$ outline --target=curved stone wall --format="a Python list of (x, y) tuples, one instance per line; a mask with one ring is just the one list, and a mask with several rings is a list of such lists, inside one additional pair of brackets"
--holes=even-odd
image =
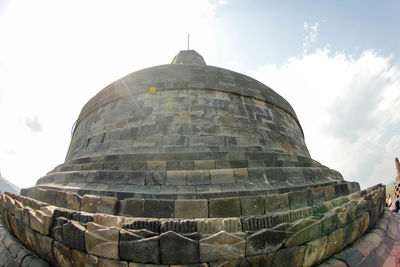
[[(169, 218), (143, 218), (108, 215), (103, 213), (106, 201), (94, 201), (88, 205), (94, 213), (57, 207), (31, 198), (9, 193), (0, 195), (1, 215), (6, 225), (22, 243), (51, 264), (66, 266), (80, 266), (87, 262), (102, 265), (112, 264), (120, 266), (131, 264), (159, 264), (166, 265), (189, 264), (202, 264), (202, 266), (218, 266), (222, 263), (236, 265), (247, 264), (254, 265), (271, 263), (275, 266), (310, 266), (327, 259), (355, 241), (374, 225), (384, 210), (385, 188), (380, 185), (368, 189), (341, 196), (335, 195), (336, 190), (322, 188), (319, 199), (315, 197), (312, 205), (293, 207), (289, 210), (285, 210), (284, 206), (264, 215), (217, 218), (177, 219)], [(284, 203), (274, 200), (269, 204)], [(305, 192), (298, 192), (299, 197)], [(330, 195), (332, 200), (325, 199)], [(36, 241), (40, 239), (40, 247)]]

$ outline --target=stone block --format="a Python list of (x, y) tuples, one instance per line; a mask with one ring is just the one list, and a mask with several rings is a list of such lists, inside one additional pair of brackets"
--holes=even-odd
[(165, 185), (167, 176), (167, 174), (164, 170), (163, 172), (159, 171), (154, 171), (150, 173), (146, 173), (145, 180), (145, 184), (148, 185)]
[(333, 212), (329, 212), (328, 214), (327, 212), (322, 220), (322, 235), (326, 235), (334, 231), (338, 228), (338, 219), (337, 214)]
[(174, 208), (174, 214), (175, 218), (207, 218), (208, 216), (208, 200), (206, 199), (180, 200), (176, 199), (174, 203), (175, 207)]
[(55, 241), (54, 240), (53, 249), (54, 253), (57, 264), (55, 265), (62, 266), (74, 266), (73, 258), (72, 257), (71, 250), (66, 246), (59, 242)]
[(290, 209), (295, 209), (302, 208), (313, 205), (313, 196), (311, 190), (306, 190), (304, 191), (299, 191), (291, 192), (288, 194), (289, 202)]
[(40, 233), (45, 236), (49, 234), (50, 228), (52, 224), (53, 220), (53, 217), (51, 213), (51, 215), (47, 214), (41, 210), (30, 210), (29, 213), (29, 217), (30, 227), (34, 230)]
[(186, 185), (187, 183), (187, 173), (184, 169), (182, 172), (182, 170), (180, 171), (167, 171), (166, 185)]
[(324, 258), (328, 258), (341, 250), (343, 242), (343, 228), (339, 228), (339, 229), (331, 233), (327, 236), (327, 243)]
[(241, 214), (242, 216), (261, 215), (265, 214), (265, 197), (259, 196), (250, 196), (248, 197), (240, 197), (241, 209)]
[(125, 216), (138, 217), (144, 217), (144, 199), (128, 198), (127, 199), (121, 200), (118, 214), (121, 215)]
[(113, 226), (117, 227), (122, 228), (124, 221), (124, 217), (120, 216), (116, 216), (98, 213), (93, 215), (93, 222), (97, 224), (110, 227)]
[(260, 255), (273, 252), (277, 250), (282, 247), (285, 242), (290, 234), (289, 232), (269, 229), (263, 229), (253, 233), (249, 233), (246, 238), (247, 243), (246, 250), (246, 257), (251, 256)]
[(210, 184), (210, 171), (206, 170), (198, 170), (194, 171), (188, 171), (187, 182), (188, 185), (193, 185)]
[(214, 160), (194, 160), (194, 167), (193, 165), (194, 170), (207, 170), (214, 169), (215, 167), (215, 165)]
[(122, 259), (127, 260), (134, 261), (140, 263), (149, 263), (160, 264), (160, 258), (159, 243), (158, 236), (155, 236), (147, 238), (143, 238), (132, 231), (126, 230), (121, 230), (120, 233), (119, 250), (119, 254)]
[(359, 237), (363, 235), (367, 230), (369, 225), (370, 218), (369, 213), (364, 213), (362, 217), (361, 216), (360, 230)]
[(236, 183), (247, 182), (249, 182), (248, 169), (246, 168), (237, 168), (233, 169), (233, 170)]
[(210, 217), (218, 218), (223, 217), (240, 217), (241, 213), (240, 200), (239, 198), (226, 198), (222, 199), (209, 199), (209, 209)]
[(335, 187), (333, 186), (323, 186), (324, 190), (325, 200), (328, 201), (334, 199), (336, 196)]
[(68, 222), (62, 225), (62, 227), (63, 243), (69, 247), (80, 251), (85, 252), (85, 233), (86, 229), (84, 226), (80, 224), (76, 221), (68, 221)]
[(210, 170), (211, 182), (213, 184), (222, 184), (235, 183), (235, 178), (234, 176), (233, 169), (217, 169), (215, 170)]
[(273, 211), (288, 210), (289, 208), (289, 202), (288, 193), (283, 193), (285, 194), (278, 194), (270, 195), (265, 197), (265, 205), (266, 211), (272, 212)]
[(314, 205), (315, 204), (321, 203), (325, 201), (325, 196), (323, 187), (314, 187), (313, 189), (312, 187), (312, 192), (314, 201)]
[(65, 195), (65, 206), (70, 209), (75, 210), (80, 210), (81, 202), (81, 198), (78, 194), (74, 193), (70, 193), (68, 191)]
[(50, 263), (54, 265), (56, 261), (55, 258), (53, 251), (53, 239), (50, 238), (42, 235), (38, 233), (36, 233), (37, 244), (38, 250), (37, 248), (40, 257)]
[(305, 243), (321, 237), (322, 229), (322, 225), (321, 221), (318, 221), (296, 232), (288, 238), (288, 239), (285, 243), (285, 247), (290, 247), (304, 244)]
[(174, 201), (172, 200), (167, 200), (149, 199), (145, 199), (144, 202), (144, 217), (157, 218), (173, 218), (174, 216)]
[(118, 203), (118, 199), (114, 197), (99, 196), (91, 195), (84, 195), (81, 200), (81, 210), (84, 211), (94, 213), (116, 214)]
[(169, 232), (164, 233), (159, 236), (160, 244), (161, 263), (166, 264), (189, 264), (198, 263), (200, 259), (199, 256), (199, 242), (178, 234), (172, 231), (167, 231)]
[(338, 184), (334, 186), (335, 189), (335, 193), (336, 197), (345, 196), (349, 194), (349, 192), (348, 188), (347, 183), (340, 183), (342, 184)]
[(215, 169), (225, 169), (230, 168), (230, 161), (228, 160), (215, 160)]
[(303, 266), (305, 249), (304, 247), (300, 247), (294, 246), (296, 247), (293, 247), (282, 249), (278, 251), (277, 252), (274, 258), (272, 266), (289, 266), (294, 267), (299, 266)]
[(305, 244), (304, 265), (305, 266), (312, 266), (321, 261), (322, 261), (324, 255), (327, 242), (327, 236), (322, 236), (322, 237), (311, 241)]
[(231, 234), (224, 231), (221, 232), (200, 240), (200, 261), (203, 262), (230, 260), (239, 258), (243, 258), (245, 255), (246, 242), (245, 241), (244, 234), (238, 235)]
[(84, 195), (81, 200), (81, 210), (84, 211), (94, 213), (98, 212), (98, 206), (101, 205), (101, 201), (99, 196), (91, 195)]
[(179, 160), (178, 166), (179, 170), (193, 170), (194, 166), (193, 160), (181, 160), (180, 162)]
[(107, 227), (96, 224), (90, 221), (87, 225), (87, 230), (85, 233), (85, 246), (87, 252), (94, 255), (111, 259), (119, 259), (118, 250), (119, 237), (119, 233), (120, 229), (116, 227)]

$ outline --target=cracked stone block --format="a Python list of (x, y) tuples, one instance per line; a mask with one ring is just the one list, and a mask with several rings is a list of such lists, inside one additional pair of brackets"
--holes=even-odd
[(228, 260), (240, 258), (244, 258), (245, 254), (246, 243), (244, 234), (238, 235), (228, 233), (224, 231), (218, 233), (200, 240), (200, 258), (201, 262), (205, 262), (221, 260)]
[(322, 229), (322, 225), (321, 221), (318, 221), (318, 222), (311, 224), (297, 232), (296, 232), (291, 236), (288, 239), (285, 243), (285, 247), (290, 247), (303, 244), (307, 242), (318, 238), (321, 237)]
[(167, 231), (169, 232), (164, 233), (159, 236), (160, 244), (161, 259), (161, 263), (166, 264), (189, 264), (198, 263), (200, 259), (199, 256), (199, 242), (178, 234), (172, 231)]
[(327, 236), (322, 236), (321, 238), (313, 240), (305, 244), (306, 250), (305, 248), (304, 261), (304, 266), (312, 266), (319, 262), (323, 260), (323, 255), (324, 257), (327, 241)]
[(247, 242), (246, 252), (246, 256), (260, 255), (273, 252), (279, 249), (284, 244), (288, 237), (289, 233), (285, 231), (281, 231), (269, 229), (262, 229), (252, 234), (248, 234), (246, 238)]
[(69, 247), (80, 251), (85, 252), (85, 234), (86, 228), (78, 222), (76, 221), (68, 221), (68, 222), (62, 225), (62, 227), (63, 243)]
[(34, 230), (42, 234), (43, 235), (48, 235), (53, 221), (53, 213), (48, 210), (49, 211), (43, 210), (30, 210), (29, 213), (29, 217), (30, 227)]
[(91, 254), (102, 257), (113, 259), (119, 259), (118, 251), (119, 233), (120, 229), (116, 227), (107, 227), (96, 224), (90, 221), (87, 225), (87, 230), (85, 233), (85, 241), (86, 251)]
[(53, 248), (54, 253), (56, 261), (57, 261), (57, 265), (62, 266), (74, 266), (74, 264), (71, 252), (69, 248), (61, 243), (56, 241), (54, 241)]
[(119, 250), (119, 254), (122, 259), (127, 260), (134, 261), (140, 263), (152, 263), (156, 264), (160, 263), (160, 258), (159, 243), (158, 236), (154, 236), (146, 238), (144, 238), (133, 231), (121, 229), (120, 233)]

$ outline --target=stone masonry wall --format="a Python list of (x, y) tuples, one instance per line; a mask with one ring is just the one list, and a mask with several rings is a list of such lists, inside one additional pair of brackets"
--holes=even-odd
[[(319, 189), (312, 194), (314, 202), (309, 206), (291, 204), (288, 196), (289, 206), (271, 212), (267, 211), (264, 215), (243, 216), (238, 214), (229, 218), (205, 218), (191, 219), (126, 217), (105, 214), (98, 208), (90, 212), (62, 208), (24, 196), (3, 192), (0, 196), (0, 213), (6, 225), (25, 246), (52, 265), (71, 266), (82, 266), (88, 264), (103, 266), (139, 266), (144, 263), (165, 265), (196, 264), (203, 266), (224, 266), (228, 263), (234, 265), (249, 264), (254, 265), (309, 266), (327, 259), (355, 241), (374, 225), (384, 210), (385, 186), (378, 185), (368, 189), (337, 197), (335, 187)], [(280, 196), (276, 195), (267, 207), (273, 207), (275, 203), (285, 203), (278, 200)], [(104, 207), (102, 200), (97, 199), (92, 205)], [(247, 210), (251, 213), (251, 208), (257, 209), (257, 200)], [(240, 205), (248, 200), (238, 199)], [(304, 194), (299, 192), (298, 199)]]

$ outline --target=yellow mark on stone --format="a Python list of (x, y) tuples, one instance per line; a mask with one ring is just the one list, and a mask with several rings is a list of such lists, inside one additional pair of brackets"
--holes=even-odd
[(149, 92), (153, 94), (156, 93), (156, 88), (154, 87), (150, 87), (149, 91), (151, 91)]
[(178, 113), (179, 116), (182, 116), (182, 113)]

